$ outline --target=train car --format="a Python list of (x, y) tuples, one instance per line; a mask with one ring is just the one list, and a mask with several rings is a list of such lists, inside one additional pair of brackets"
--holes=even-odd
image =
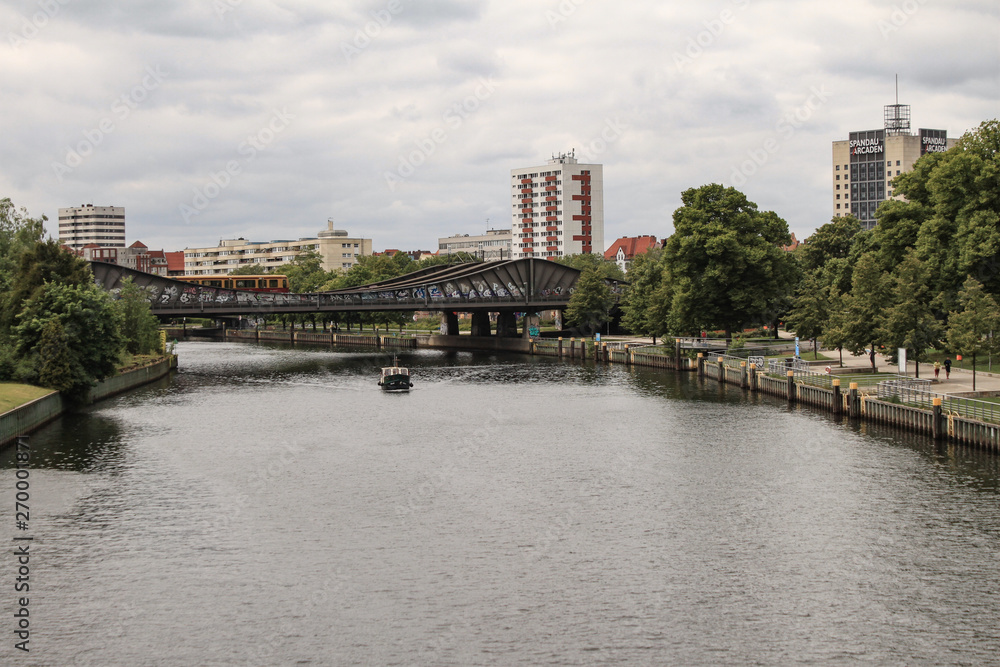
[(272, 274), (250, 275), (236, 275), (219, 274), (215, 275), (177, 276), (172, 279), (208, 287), (263, 292), (285, 293), (289, 292), (287, 276), (283, 275)]

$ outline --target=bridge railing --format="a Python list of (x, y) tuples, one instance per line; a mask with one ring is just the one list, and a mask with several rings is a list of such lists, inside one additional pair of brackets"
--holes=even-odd
[[(233, 298), (227, 298), (220, 301), (217, 296), (213, 299), (191, 299), (185, 302), (177, 299), (166, 302), (152, 301), (151, 306), (154, 311), (187, 310), (194, 308), (227, 309), (237, 310), (251, 308), (257, 310), (279, 309), (283, 307), (301, 307), (334, 308), (338, 306), (414, 306), (418, 310), (423, 308), (430, 309), (458, 307), (465, 305), (471, 306), (496, 305), (513, 306), (526, 305), (525, 297), (469, 297), (461, 296), (417, 298), (393, 297), (382, 297), (361, 295), (295, 294), (285, 295), (281, 294), (252, 300)], [(565, 303), (567, 297), (563, 295), (529, 296), (530, 303)]]

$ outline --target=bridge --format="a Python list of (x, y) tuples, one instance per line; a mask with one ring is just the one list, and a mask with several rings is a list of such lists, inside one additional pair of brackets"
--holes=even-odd
[(102, 262), (90, 262), (97, 284), (114, 293), (128, 277), (147, 292), (153, 314), (163, 320), (187, 316), (222, 318), (284, 314), (308, 314), (391, 311), (439, 311), (446, 314), (449, 333), (458, 333), (457, 312), (472, 312), (473, 335), (490, 335), (490, 313), (498, 313), (497, 334), (504, 336), (517, 335), (515, 313), (566, 308), (580, 274), (578, 270), (547, 260), (529, 258), (436, 266), (375, 283), (333, 291), (303, 294), (258, 292), (202, 286), (130, 269), (119, 265)]

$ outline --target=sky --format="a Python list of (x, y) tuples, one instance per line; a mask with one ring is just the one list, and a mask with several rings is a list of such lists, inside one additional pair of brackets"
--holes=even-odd
[(336, 228), (373, 240), (374, 249), (436, 250), (438, 237), (510, 227), (510, 169), (544, 164), (553, 154), (575, 150), (579, 161), (604, 164), (605, 244), (625, 235), (669, 236), (682, 191), (712, 182), (737, 187), (762, 210), (775, 210), (800, 240), (831, 219), (831, 143), (853, 131), (883, 127), (883, 106), (895, 102), (897, 74), (900, 103), (912, 105), (913, 128), (946, 129), (953, 138), (1000, 114), (1000, 4), (993, 0), (845, 0), (835, 3), (794, 0), (725, 0), (694, 2), (579, 0), (114, 0), (0, 0), (0, 193), (33, 216), (48, 215), (47, 230), (56, 236), (58, 208), (84, 204), (125, 206), (128, 238), (165, 251), (215, 245), (225, 237), (261, 241), (315, 236), (332, 219)]

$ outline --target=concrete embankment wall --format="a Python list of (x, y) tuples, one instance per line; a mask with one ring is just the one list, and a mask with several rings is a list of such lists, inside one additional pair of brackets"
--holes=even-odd
[[(0, 415), (0, 447), (7, 444), (63, 414), (72, 404), (57, 392), (54, 392)], [(124, 392), (149, 383), (165, 376), (177, 366), (177, 356), (171, 356), (154, 364), (120, 374), (102, 381), (88, 392), (86, 403), (92, 403)]]
[(415, 338), (401, 337), (387, 335), (322, 332), (282, 330), (242, 330), (232, 329), (225, 332), (225, 340), (244, 340), (352, 346), (357, 347), (377, 347), (413, 348), (418, 346)]
[(855, 385), (843, 391), (838, 378), (833, 379), (830, 389), (797, 381), (791, 370), (785, 378), (775, 378), (753, 368), (726, 366), (722, 363), (699, 359), (696, 365), (699, 376), (742, 387), (751, 393), (761, 393), (785, 399), (790, 404), (804, 404), (855, 420), (888, 425), (931, 436), (936, 439), (971, 445), (1000, 454), (1000, 425), (944, 412), (939, 404), (928, 409), (881, 400), (860, 391)]

